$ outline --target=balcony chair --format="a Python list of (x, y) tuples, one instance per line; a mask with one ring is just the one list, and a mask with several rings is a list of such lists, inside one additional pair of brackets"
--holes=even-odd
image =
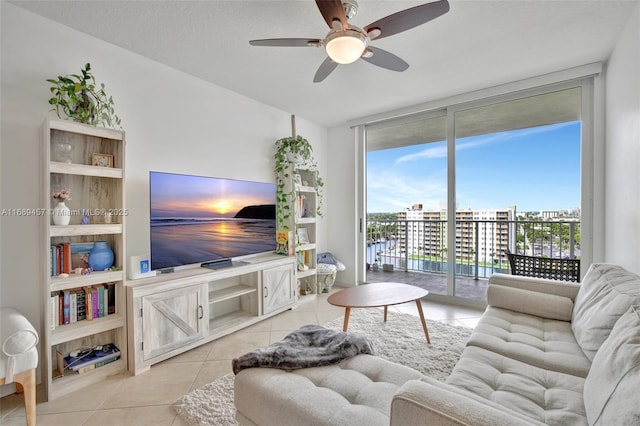
[(23, 390), (27, 425), (31, 426), (36, 424), (36, 369), (38, 362), (37, 344), (39, 340), (37, 332), (29, 321), (19, 312), (12, 308), (0, 307), (0, 339), (2, 343), (2, 350), (0, 354), (0, 385), (15, 383), (18, 391)]
[(504, 251), (508, 258), (512, 275), (524, 276), (574, 282), (580, 282), (580, 259), (547, 258), (510, 253), (509, 249)]

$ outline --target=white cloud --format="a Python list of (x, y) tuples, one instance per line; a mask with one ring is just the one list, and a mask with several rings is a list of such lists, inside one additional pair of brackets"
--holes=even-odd
[[(456, 152), (460, 151), (484, 146), (489, 144), (502, 143), (518, 138), (546, 132), (551, 131), (573, 124), (573, 122), (561, 123), (545, 126), (540, 126), (517, 130), (501, 132), (478, 136), (474, 136), (458, 140), (456, 144)], [(447, 146), (439, 142), (438, 145), (429, 147), (419, 152), (399, 157), (394, 164), (397, 165), (401, 163), (440, 158), (446, 158), (447, 154)]]

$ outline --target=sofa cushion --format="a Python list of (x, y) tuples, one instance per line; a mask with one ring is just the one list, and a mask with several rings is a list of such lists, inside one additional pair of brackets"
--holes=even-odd
[(587, 425), (582, 391), (585, 379), (567, 374), (542, 369), (478, 347), (468, 346), (464, 351), (460, 359), (446, 383), (470, 392), (548, 425)]
[(489, 285), (487, 289), (487, 302), (491, 306), (529, 314), (544, 318), (566, 321), (571, 321), (573, 306), (573, 300), (567, 297), (510, 287), (497, 285)]
[(585, 381), (584, 394), (587, 418), (590, 425), (603, 425), (618, 424), (623, 425), (640, 424), (640, 409), (637, 392), (640, 387), (640, 306), (633, 306), (617, 321), (609, 336), (595, 355), (591, 370)]
[(630, 306), (640, 304), (640, 276), (630, 272), (617, 265), (611, 264), (592, 264), (582, 282), (582, 286), (576, 297), (572, 319), (572, 328), (578, 343), (587, 357), (592, 360), (602, 344), (607, 338), (616, 321), (628, 310)]
[(575, 339), (569, 322), (547, 319), (512, 311), (489, 306), (480, 320), (466, 346), (474, 346), (483, 348), (538, 367), (583, 377), (587, 376), (591, 365), (590, 361), (584, 354)]
[(366, 426), (383, 425), (388, 426), (392, 398), (401, 385), (410, 380), (422, 378), (422, 374), (416, 370), (370, 355), (358, 355), (334, 365), (289, 371), (266, 368), (254, 368), (243, 370), (235, 377), (235, 404), (240, 417), (256, 424), (265, 425), (289, 425), (316, 424), (341, 426), (345, 424), (345, 419), (349, 419), (349, 424)]

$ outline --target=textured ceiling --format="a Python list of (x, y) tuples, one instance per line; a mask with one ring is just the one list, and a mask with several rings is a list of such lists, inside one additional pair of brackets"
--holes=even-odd
[[(12, 1), (18, 6), (111, 43), (282, 110), (329, 127), (357, 118), (465, 92), (606, 59), (611, 52), (619, 33), (638, 0), (562, 1), (544, 0), (474, 1), (450, 0), (451, 8), (447, 14), (419, 27), (372, 43), (401, 57), (411, 65), (407, 71), (399, 73), (382, 69), (360, 60), (350, 65), (341, 65), (322, 83), (312, 83), (316, 70), (326, 56), (323, 48), (291, 48), (253, 47), (247, 42), (252, 39), (287, 37), (323, 38), (329, 30), (312, 0), (273, 1), (269, 0), (243, 1), (110, 1), (84, 0), (80, 1)], [(392, 13), (421, 4), (426, 1), (360, 0), (360, 12), (350, 23), (362, 27)]]

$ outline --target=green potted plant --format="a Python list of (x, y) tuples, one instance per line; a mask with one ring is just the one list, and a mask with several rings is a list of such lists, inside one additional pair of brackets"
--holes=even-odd
[(81, 71), (81, 75), (73, 74), (66, 76), (60, 76), (56, 79), (46, 79), (53, 85), (50, 89), (52, 96), (49, 100), (49, 104), (55, 106), (52, 110), (56, 111), (59, 118), (66, 118), (83, 123), (96, 126), (113, 127), (120, 126), (121, 120), (115, 113), (113, 100), (111, 96), (107, 96), (103, 82), (98, 86), (92, 73), (90, 63), (87, 63)]
[(295, 198), (295, 186), (292, 182), (296, 169), (305, 169), (316, 173), (316, 178), (313, 186), (316, 191), (317, 199), (315, 215), (322, 216), (321, 208), (322, 206), (322, 194), (321, 189), (324, 185), (323, 179), (317, 174), (318, 170), (317, 164), (313, 155), (313, 150), (311, 144), (304, 138), (299, 135), (295, 137), (289, 137), (280, 139), (275, 143), (276, 147), (274, 172), (276, 176), (276, 218), (279, 229), (288, 229), (286, 222), (291, 216), (292, 212), (292, 202)]

